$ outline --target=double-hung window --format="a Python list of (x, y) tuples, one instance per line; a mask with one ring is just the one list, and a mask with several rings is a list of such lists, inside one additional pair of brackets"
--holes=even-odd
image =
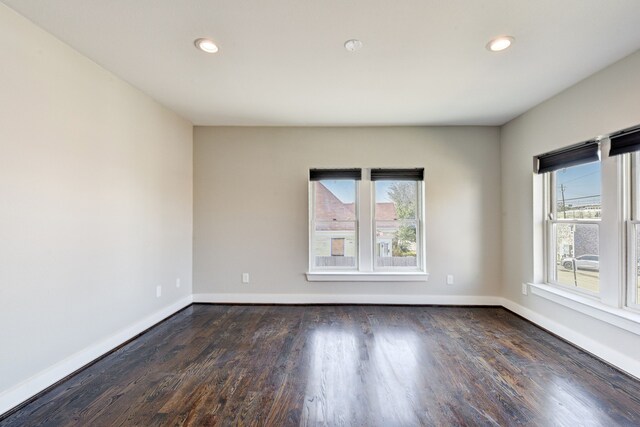
[(595, 295), (600, 292), (600, 232), (602, 205), (600, 148), (598, 142), (590, 141), (586, 143), (536, 157), (536, 172), (544, 174), (545, 188), (545, 237), (546, 279), (548, 283)]
[[(542, 176), (538, 183), (542, 183), (543, 205), (543, 220), (544, 282), (560, 289), (553, 295), (565, 295), (560, 290), (568, 290), (579, 293), (573, 300), (584, 302), (583, 296), (589, 296), (603, 306), (627, 310), (640, 310), (640, 127), (635, 127), (603, 137), (534, 157), (534, 172)], [(549, 296), (548, 289), (538, 286), (533, 292), (543, 296)]]
[(422, 221), (420, 197), (422, 180), (422, 170), (372, 169), (370, 173), (373, 189), (374, 203), (373, 228), (375, 237), (374, 242), (375, 261), (374, 266), (375, 270), (394, 269), (418, 269), (420, 265), (422, 246), (419, 237), (421, 235)]
[(311, 280), (426, 280), (424, 241), (423, 168), (403, 169), (376, 168), (372, 169), (311, 169), (309, 176), (310, 223), (309, 232), (309, 272), (306, 276)]
[(310, 229), (310, 266), (312, 270), (357, 270), (358, 266), (358, 184), (361, 178), (361, 169), (342, 169), (324, 170), (312, 169), (310, 173), (311, 224)]
[(620, 156), (620, 164), (624, 170), (622, 182), (627, 184), (623, 190), (626, 208), (624, 210), (626, 215), (625, 228), (626, 266), (625, 270), (626, 276), (626, 306), (636, 310), (640, 309), (640, 127), (626, 131), (621, 131), (611, 136), (611, 145), (610, 156)]

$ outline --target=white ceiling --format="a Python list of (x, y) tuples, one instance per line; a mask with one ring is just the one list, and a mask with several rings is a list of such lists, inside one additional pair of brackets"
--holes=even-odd
[[(640, 0), (217, 0), (0, 0), (90, 58), (198, 125), (500, 125), (576, 82), (640, 48)], [(512, 48), (502, 53), (489, 53), (484, 47), (491, 37), (503, 34), (517, 38)], [(199, 37), (211, 37), (220, 45), (220, 53), (210, 56), (194, 49), (193, 40)], [(342, 47), (345, 40), (356, 37), (364, 42), (363, 50), (351, 54)]]

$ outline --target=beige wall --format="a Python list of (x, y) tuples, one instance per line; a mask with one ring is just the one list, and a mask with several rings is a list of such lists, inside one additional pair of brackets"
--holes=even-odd
[(521, 294), (521, 282), (534, 282), (534, 249), (532, 156), (631, 126), (640, 123), (640, 51), (592, 76), (545, 102), (504, 126), (501, 132), (503, 228), (503, 293), (505, 297), (538, 314), (554, 321), (571, 331), (579, 341), (584, 337), (595, 341), (600, 345), (640, 363), (640, 337), (533, 295), (525, 296)]
[[(498, 129), (489, 127), (424, 128), (416, 127), (343, 128), (263, 128), (196, 127), (194, 133), (194, 294), (315, 294), (498, 295), (500, 279), (500, 185)], [(308, 268), (308, 170), (312, 167), (421, 167), (425, 167), (426, 205), (426, 242), (427, 266), (430, 276), (428, 283), (349, 283), (307, 282), (304, 274)], [(251, 284), (241, 284), (242, 272), (251, 273)], [(455, 285), (445, 285), (447, 274), (454, 274)]]
[[(0, 4), (0, 246), (0, 398), (4, 391), (191, 294), (192, 190), (192, 125)], [(163, 285), (163, 297), (156, 298), (156, 285)], [(177, 276), (183, 281), (180, 289), (175, 286)]]

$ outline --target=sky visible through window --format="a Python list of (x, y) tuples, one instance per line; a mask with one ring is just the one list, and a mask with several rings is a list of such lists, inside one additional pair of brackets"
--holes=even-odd
[(559, 204), (563, 201), (562, 197), (564, 192), (564, 202), (568, 205), (576, 207), (578, 206), (601, 205), (601, 165), (599, 161), (590, 163), (558, 170), (556, 173), (556, 198)]
[(384, 203), (393, 202), (388, 196), (389, 187), (396, 181), (376, 181), (375, 189), (376, 189), (375, 199), (377, 203)]
[[(355, 196), (355, 181), (351, 180), (323, 180), (322, 182), (325, 186), (329, 190), (344, 203), (353, 203)], [(380, 203), (383, 202), (392, 202), (388, 196), (388, 190), (393, 181), (377, 181), (376, 187), (376, 202)]]
[(351, 180), (321, 180), (322, 184), (342, 202), (345, 203), (355, 203), (355, 181)]

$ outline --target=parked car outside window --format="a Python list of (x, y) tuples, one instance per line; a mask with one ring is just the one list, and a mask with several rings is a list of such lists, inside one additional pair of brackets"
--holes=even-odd
[(588, 255), (583, 255), (573, 258), (569, 257), (562, 259), (561, 264), (565, 269), (573, 270), (574, 260), (575, 262), (575, 269), (581, 269), (594, 270), (599, 271), (599, 256), (595, 255), (587, 254)]

